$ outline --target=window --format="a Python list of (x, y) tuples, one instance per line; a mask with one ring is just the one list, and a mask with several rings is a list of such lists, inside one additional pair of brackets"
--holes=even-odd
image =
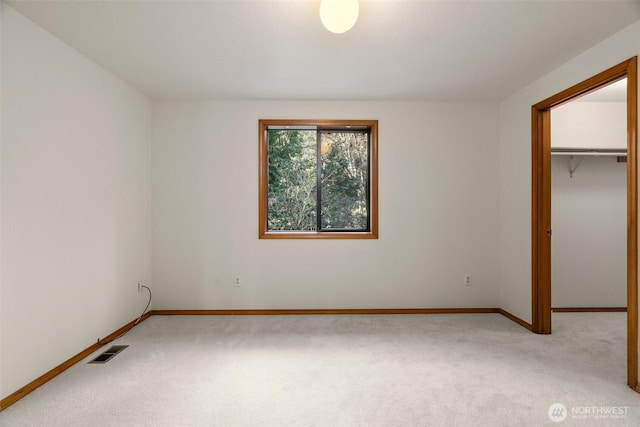
[(378, 234), (377, 213), (377, 121), (346, 121), (259, 120), (259, 238), (311, 238), (376, 239)]

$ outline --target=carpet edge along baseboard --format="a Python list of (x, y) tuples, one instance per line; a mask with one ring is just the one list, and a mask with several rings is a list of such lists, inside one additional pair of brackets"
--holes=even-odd
[(174, 315), (362, 315), (407, 314), (482, 314), (491, 313), (500, 314), (531, 331), (532, 328), (530, 324), (502, 309), (498, 308), (393, 308), (389, 309), (284, 309), (230, 310), (152, 310), (146, 313), (139, 319), (135, 319), (57, 366), (6, 397), (0, 400), (0, 411), (4, 410), (38, 388), (68, 369), (105, 345), (109, 343), (153, 315), (163, 315), (167, 316)]
[(103, 338), (57, 366), (1, 400), (0, 401), (0, 412), (35, 390), (65, 371), (91, 354), (128, 331), (138, 324), (150, 317), (153, 313), (149, 312), (139, 318), (135, 319)]

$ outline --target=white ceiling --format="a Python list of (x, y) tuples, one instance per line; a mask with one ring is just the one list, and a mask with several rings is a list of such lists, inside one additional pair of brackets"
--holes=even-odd
[(8, 0), (8, 4), (91, 59), (154, 99), (208, 98), (267, 99), (500, 100), (609, 36), (640, 19), (640, 1), (480, 1), (360, 0), (360, 17), (354, 28), (343, 35), (332, 34), (322, 27), (318, 14), (319, 0), (151, 1), (132, 0), (116, 1), (17, 1)]

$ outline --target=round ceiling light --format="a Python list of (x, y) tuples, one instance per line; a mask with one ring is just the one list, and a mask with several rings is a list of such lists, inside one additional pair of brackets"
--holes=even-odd
[(357, 20), (359, 12), (359, 5), (358, 0), (321, 0), (320, 5), (320, 17), (323, 24), (328, 30), (334, 33), (344, 33), (353, 27)]

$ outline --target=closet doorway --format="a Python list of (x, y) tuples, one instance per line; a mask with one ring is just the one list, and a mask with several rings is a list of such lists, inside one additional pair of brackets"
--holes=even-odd
[(553, 232), (551, 242), (551, 292), (552, 312), (626, 311), (626, 160), (627, 143), (626, 102), (626, 78), (551, 110), (551, 220)]
[(626, 103), (626, 148), (627, 152), (626, 175), (626, 297), (627, 319), (627, 384), (638, 391), (638, 354), (637, 267), (638, 263), (637, 240), (637, 82), (637, 57), (634, 57), (563, 91), (537, 104), (532, 107), (532, 331), (541, 334), (550, 334), (552, 329), (551, 320), (551, 238), (552, 234), (551, 213), (551, 110), (585, 95), (623, 79), (627, 78)]

